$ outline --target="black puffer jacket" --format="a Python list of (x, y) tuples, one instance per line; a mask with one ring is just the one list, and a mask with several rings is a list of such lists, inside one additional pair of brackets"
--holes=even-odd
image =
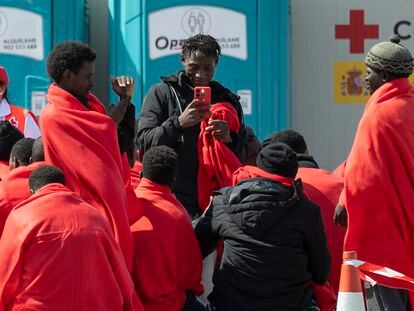
[(295, 182), (295, 188), (285, 186), (275, 181), (264, 178), (242, 180), (236, 187), (230, 187), (220, 190), (205, 214), (194, 226), (204, 256), (210, 253), (220, 238), (224, 238), (224, 249), (220, 268), (215, 272), (213, 280), (214, 289), (209, 298), (219, 311), (243, 311), (306, 310), (312, 295), (310, 281), (320, 284), (326, 283), (330, 269), (330, 256), (327, 248), (325, 232), (320, 213), (319, 207), (302, 196), (301, 182)]
[[(166, 145), (174, 149), (178, 155), (178, 173), (173, 191), (192, 217), (200, 214), (197, 197), (197, 178), (198, 168), (197, 143), (200, 130), (200, 125), (184, 129), (179, 126), (178, 117), (181, 113), (193, 99), (194, 87), (182, 70), (175, 75), (161, 78), (163, 82), (152, 87), (145, 98), (141, 112), (136, 141), (138, 148), (142, 155), (153, 146)], [(213, 103), (227, 101), (235, 107), (242, 125), (239, 133), (232, 133), (232, 142), (228, 146), (242, 163), (253, 162), (248, 157), (255, 157), (260, 149), (255, 151), (253, 156), (251, 155), (252, 151), (248, 149), (248, 144), (251, 133), (247, 130), (243, 123), (243, 112), (237, 96), (217, 82), (213, 81), (210, 84)], [(173, 87), (177, 94), (181, 104), (181, 110), (174, 95), (169, 85)]]

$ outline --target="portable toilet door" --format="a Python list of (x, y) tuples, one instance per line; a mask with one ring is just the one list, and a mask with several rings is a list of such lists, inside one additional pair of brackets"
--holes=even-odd
[(9, 79), (8, 97), (11, 103), (31, 110), (38, 116), (46, 103), (45, 95), (50, 82), (46, 70), (47, 57), (53, 45), (61, 41), (70, 39), (81, 40), (85, 38), (85, 27), (84, 0), (0, 0), (0, 65), (5, 67), (8, 73)]
[[(232, 91), (240, 96), (247, 125), (253, 128), (262, 139), (273, 131), (286, 126), (289, 122), (290, 91), (289, 42), (289, 0), (247, 0), (243, 1), (221, 0), (198, 1), (184, 0), (110, 0), (110, 71), (111, 75), (132, 74), (137, 78), (137, 88), (138, 93), (134, 99), (139, 112), (139, 107), (151, 86), (160, 82), (160, 77), (174, 73), (182, 68), (180, 60), (181, 47), (185, 39), (199, 33), (209, 34), (216, 38), (223, 50), (214, 78)], [(110, 94), (114, 100), (114, 95)]]

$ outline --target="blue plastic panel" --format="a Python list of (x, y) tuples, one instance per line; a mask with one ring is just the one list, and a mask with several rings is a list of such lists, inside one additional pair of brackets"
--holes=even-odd
[(0, 64), (6, 68), (10, 80), (8, 92), (9, 100), (14, 104), (31, 109), (37, 108), (32, 106), (32, 102), (37, 103), (44, 101), (44, 96), (50, 83), (46, 70), (47, 55), (55, 44), (65, 40), (84, 40), (86, 36), (85, 26), (86, 16), (84, 0), (0, 0)]
[[(242, 1), (222, 0), (198, 1), (174, 0), (109, 0), (110, 20), (110, 45), (109, 50), (110, 74), (117, 75), (125, 73), (134, 75), (138, 80), (137, 91), (134, 100), (138, 107), (137, 113), (146, 93), (152, 85), (159, 82), (160, 76), (171, 74), (182, 68), (179, 55), (181, 42), (188, 37), (202, 31), (206, 33), (221, 33), (217, 38), (223, 46), (223, 54), (218, 65), (215, 79), (242, 96), (245, 106), (245, 122), (253, 127), (258, 135), (263, 138), (272, 132), (289, 125), (290, 87), (290, 31), (289, 0), (246, 0)], [(112, 101), (116, 100), (115, 96), (109, 91)]]

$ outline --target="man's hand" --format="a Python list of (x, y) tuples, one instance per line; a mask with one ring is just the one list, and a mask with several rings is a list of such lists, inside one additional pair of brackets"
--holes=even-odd
[(127, 98), (126, 98), (122, 100), (117, 104), (115, 105), (111, 105), (108, 109), (108, 115), (112, 118), (116, 125), (120, 125), (119, 124), (123, 119), (127, 109), (129, 103), (129, 99)]
[(122, 77), (111, 78), (112, 88), (113, 90), (121, 99), (126, 98), (130, 98), (133, 96), (134, 92), (135, 81), (132, 77), (120, 76)]
[(209, 125), (210, 126), (206, 127), (206, 131), (210, 131), (212, 133), (213, 137), (222, 142), (226, 144), (228, 144), (232, 142), (232, 140), (227, 122), (223, 120), (214, 119), (210, 119), (208, 123)]
[(194, 99), (186, 108), (183, 112), (178, 118), (179, 125), (183, 128), (188, 128), (193, 126), (199, 123), (204, 119), (202, 118), (208, 117), (211, 113), (209, 110), (211, 106), (212, 105), (198, 104), (202, 102), (198, 99)]
[(335, 209), (334, 215), (334, 219), (333, 220), (336, 225), (339, 225), (345, 228), (347, 227), (347, 212), (345, 208), (343, 207), (338, 203)]

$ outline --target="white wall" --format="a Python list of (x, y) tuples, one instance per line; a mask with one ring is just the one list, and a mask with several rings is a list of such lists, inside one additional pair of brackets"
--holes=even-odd
[[(387, 40), (393, 33), (394, 25), (401, 20), (407, 20), (413, 23), (411, 26), (402, 26), (400, 32), (414, 36), (414, 1), (395, 0), (391, 2), (386, 0), (334, 0), (292, 0), (292, 91), (292, 127), (302, 133), (306, 138), (310, 152), (323, 168), (332, 169), (338, 164), (345, 159), (351, 148), (356, 128), (364, 107), (364, 103), (342, 104), (334, 104), (333, 64), (338, 61), (363, 61), (366, 53), (375, 43)], [(351, 54), (349, 50), (349, 40), (341, 40), (335, 39), (335, 24), (349, 24), (349, 10), (364, 10), (365, 16), (365, 24), (379, 24), (379, 39), (366, 39), (364, 53), (356, 54)], [(414, 52), (414, 38), (402, 42)]]
[(96, 86), (93, 92), (104, 104), (108, 104), (108, 89), (109, 85), (108, 74), (108, 33), (109, 29), (108, 24), (108, 5), (107, 0), (87, 0), (87, 5), (89, 6), (90, 18), (90, 45), (97, 53), (97, 58), (95, 62), (95, 72), (94, 81)]

